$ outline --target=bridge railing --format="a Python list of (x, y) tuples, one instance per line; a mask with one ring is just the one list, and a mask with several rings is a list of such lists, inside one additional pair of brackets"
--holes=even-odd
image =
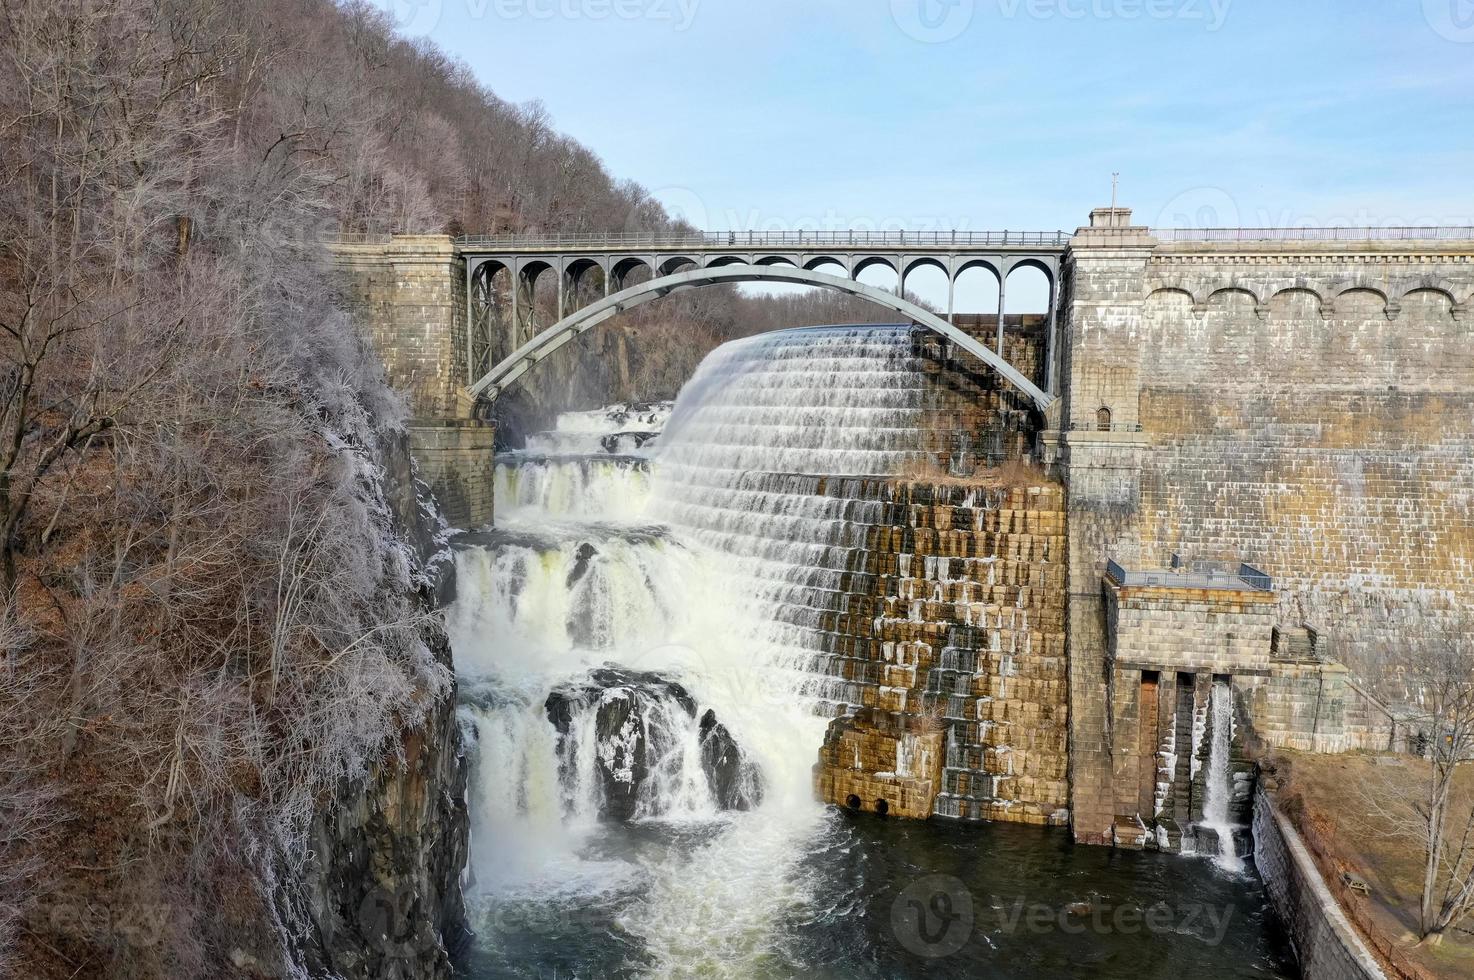
[(1150, 234), (1161, 241), (1208, 242), (1272, 241), (1366, 241), (1389, 240), (1399, 241), (1416, 240), (1474, 240), (1474, 227), (1460, 226), (1402, 226), (1398, 227), (1319, 227), (1150, 229)]
[(565, 249), (632, 250), (646, 248), (740, 249), (829, 248), (840, 246), (870, 248), (899, 247), (1023, 247), (1064, 248), (1072, 235), (1062, 231), (1005, 231), (818, 231), (740, 232), (606, 233), (535, 235), (464, 235), (456, 239), (458, 245), (511, 250), (528, 248)]

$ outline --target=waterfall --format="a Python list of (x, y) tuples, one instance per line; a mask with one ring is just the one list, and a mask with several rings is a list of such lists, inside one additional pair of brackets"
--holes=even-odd
[(1230, 819), (1229, 808), (1233, 793), (1233, 775), (1231, 765), (1231, 746), (1235, 727), (1233, 694), (1230, 685), (1223, 681), (1214, 681), (1211, 692), (1211, 734), (1202, 825), (1215, 833), (1218, 843), (1217, 864), (1229, 872), (1243, 871), (1243, 861), (1238, 857), (1234, 842), (1234, 826)]
[[(629, 894), (618, 922), (658, 975), (687, 969), (696, 954), (711, 976), (744, 976), (764, 954), (765, 937), (810, 900), (800, 869), (827, 817), (813, 798), (812, 771), (829, 716), (853, 703), (855, 685), (826, 672), (832, 656), (823, 626), (869, 525), (884, 523), (884, 503), (857, 491), (865, 479), (890, 474), (915, 457), (925, 385), (910, 326), (791, 329), (728, 343), (708, 356), (674, 404), (564, 414), (555, 429), (496, 461), (497, 530), (465, 540), (458, 554), (458, 598), (447, 617), (463, 691), (463, 720), (474, 737), (472, 897), (494, 902), (512, 895)], [(678, 854), (633, 845), (614, 828), (628, 822), (680, 830)], [(897, 761), (902, 767), (931, 765), (918, 750)]]
[(649, 495), (649, 461), (641, 456), (603, 454), (541, 455), (519, 452), (498, 455), (494, 473), (494, 496), (497, 523), (518, 522), (522, 511), (530, 511), (532, 520), (605, 520), (636, 521), (643, 512)]

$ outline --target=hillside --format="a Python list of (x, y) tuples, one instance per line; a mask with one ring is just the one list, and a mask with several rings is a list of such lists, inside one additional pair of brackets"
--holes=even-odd
[[(316, 845), (331, 798), (364, 815), (401, 754), (421, 772), (454, 763), (454, 744), (424, 747), (423, 732), (443, 731), (453, 690), (441, 627), (431, 611), (433, 529), (417, 506), (402, 447), (403, 406), (340, 306), (317, 243), (340, 232), (640, 230), (671, 224), (640, 186), (611, 177), (591, 151), (554, 131), (539, 107), (507, 105), (432, 45), (397, 40), (370, 4), (303, 0), (15, 0), (0, 12), (0, 668), (0, 974), (30, 977), (298, 976), (349, 940), (324, 934), (324, 902), (356, 902), (358, 884)], [(648, 311), (603, 334), (627, 349), (622, 373), (595, 359), (567, 358), (552, 389), (576, 402), (669, 395), (712, 344), (796, 316), (829, 318), (812, 300), (755, 300), (717, 290)], [(444, 964), (433, 937), (426, 963)]]

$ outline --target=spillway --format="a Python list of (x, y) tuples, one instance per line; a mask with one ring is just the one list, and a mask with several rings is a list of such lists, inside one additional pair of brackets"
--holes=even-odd
[[(949, 764), (938, 812), (964, 817), (997, 806), (1003, 782), (989, 782), (988, 797), (967, 785), (969, 775), (1015, 762), (986, 753), (1008, 727), (981, 719), (1004, 688), (973, 691), (983, 678), (1003, 677), (1003, 664), (1029, 661), (1029, 562), (1018, 531), (1000, 518), (1020, 492), (971, 486), (949, 475), (1010, 455), (1025, 424), (1023, 409), (1008, 395), (951, 378), (945, 353), (911, 326), (788, 329), (727, 344), (709, 355), (672, 405), (617, 407), (562, 416), (555, 428), (497, 459), (497, 528), (463, 538), (457, 551), (458, 597), (448, 614), (472, 763), (472, 858), (467, 871), (477, 944), (468, 971), (474, 976), (789, 977), (815, 963), (831, 970), (858, 948), (893, 976), (914, 953), (886, 922), (907, 880), (884, 828), (815, 799), (816, 762), (838, 748), (830, 721), (906, 692), (931, 704), (957, 738), (897, 737), (892, 771), (882, 776), (921, 780), (922, 773)], [(937, 536), (993, 541), (1017, 554), (1002, 563), (987, 556), (943, 557)], [(943, 837), (914, 853), (917, 867), (944, 861), (951, 844)], [(918, 673), (914, 638), (945, 635)], [(1037, 682), (1008, 666), (1016, 705), (1019, 686)], [(898, 484), (909, 473), (928, 474), (926, 488)]]

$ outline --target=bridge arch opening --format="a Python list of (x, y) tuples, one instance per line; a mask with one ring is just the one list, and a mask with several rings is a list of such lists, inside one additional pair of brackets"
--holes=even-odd
[(941, 335), (1003, 377), (1005, 381), (1029, 397), (1037, 410), (1043, 414), (1056, 399), (994, 352), (936, 314), (891, 292), (868, 284), (791, 267), (746, 265), (727, 268), (696, 269), (634, 285), (567, 317), (532, 338), (471, 385), (468, 393), (476, 400), (493, 398), (561, 346), (614, 316), (674, 292), (706, 285), (749, 282), (774, 283), (825, 287), (868, 300), (897, 313), (913, 323)]
[(592, 296), (596, 290), (603, 293), (606, 276), (603, 268), (596, 260), (584, 258), (571, 261), (565, 266), (566, 287), (571, 297)]
[(698, 268), (699, 264), (695, 259), (684, 256), (675, 256), (659, 262), (659, 274), (663, 276), (672, 274), (692, 268)]
[(991, 260), (975, 259), (961, 264), (958, 268), (953, 281), (954, 311), (959, 318), (959, 322), (976, 321), (980, 317), (997, 315), (1002, 277), (1000, 271)]
[(900, 294), (946, 314), (952, 313), (952, 299), (950, 274), (944, 263), (938, 260), (926, 258), (910, 262), (906, 265)]
[(491, 369), (500, 356), (516, 348), (515, 338), (511, 333), (510, 311), (513, 287), (512, 271), (508, 264), (494, 260), (485, 260), (474, 265), (468, 278), (468, 322), (466, 355), (470, 376), (474, 378)]
[(804, 264), (803, 268), (810, 271), (819, 271), (848, 278), (851, 277), (849, 269), (842, 259), (831, 256), (815, 256), (808, 259)]
[(898, 292), (899, 274), (895, 264), (885, 257), (870, 257), (855, 264), (853, 275), (855, 281), (892, 292)]
[(1015, 264), (1008, 273), (1006, 281), (1004, 312), (1009, 315), (1045, 314), (1049, 310), (1054, 292), (1054, 276), (1049, 268), (1041, 263), (1030, 260), (1024, 260)]
[(517, 312), (514, 335), (519, 343), (534, 335), (543, 327), (558, 320), (559, 270), (550, 261), (534, 260), (521, 265), (517, 277), (518, 283)]
[(612, 266), (610, 277), (612, 290), (618, 291), (650, 281), (655, 277), (655, 271), (650, 264), (643, 259), (630, 257), (618, 261)]

